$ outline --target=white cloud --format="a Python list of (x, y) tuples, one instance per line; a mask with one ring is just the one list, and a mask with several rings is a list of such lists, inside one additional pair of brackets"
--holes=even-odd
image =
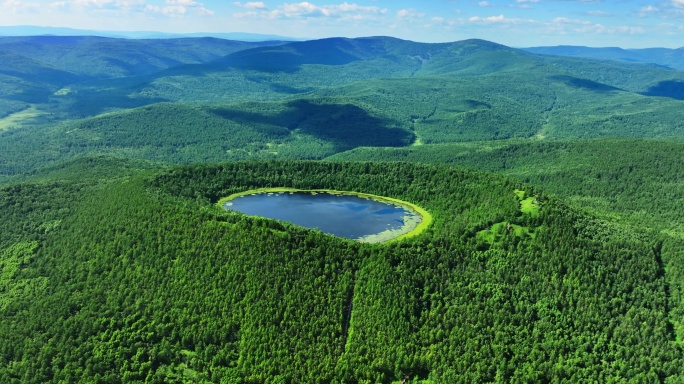
[(600, 10), (592, 10), (594, 11), (589, 11), (588, 10), (587, 15), (591, 16), (595, 16), (604, 17), (612, 16), (614, 15), (609, 12), (604, 11)]
[(188, 14), (206, 15), (213, 15), (214, 11), (207, 8), (201, 3), (195, 0), (159, 0), (60, 0), (43, 3), (36, 1), (8, 0), (0, 0), (0, 13), (9, 11), (13, 13), (39, 12), (47, 15), (51, 12), (57, 11), (61, 12), (86, 13), (124, 17), (134, 12), (141, 13), (149, 13), (170, 16), (180, 16)]
[(234, 2), (233, 4), (237, 6), (249, 9), (266, 9), (267, 7), (264, 2), (247, 2), (243, 4), (244, 3), (238, 2)]
[(401, 18), (402, 19), (417, 19), (422, 18), (426, 16), (426, 14), (424, 13), (419, 12), (414, 9), (402, 9), (396, 12), (397, 17)]
[(76, 6), (87, 7), (105, 7), (103, 6), (109, 5), (113, 3), (113, 0), (73, 0), (71, 3)]
[(592, 23), (590, 22), (576, 19), (572, 19), (564, 17), (557, 17), (552, 20), (552, 24), (559, 25), (565, 25), (569, 24), (578, 25), (587, 25)]
[(171, 5), (176, 5), (186, 7), (195, 7), (200, 6), (202, 5), (193, 0), (166, 0), (166, 4)]
[(668, 0), (657, 5), (648, 5), (641, 8), (636, 14), (638, 16), (644, 18), (652, 16), (657, 16), (666, 19), (679, 19), (684, 18), (684, 0)]
[(191, 12), (203, 16), (211, 16), (215, 14), (215, 12), (209, 9), (205, 8), (203, 4), (194, 0), (165, 0), (165, 5), (161, 6), (149, 4), (145, 4), (144, 10), (149, 13), (162, 15), (172, 17), (178, 17), (187, 15)]
[(539, 0), (516, 0), (516, 2), (512, 4), (509, 5), (509, 7), (516, 8), (527, 9), (531, 9), (534, 7), (531, 5), (539, 2)]
[(149, 4), (145, 6), (145, 10), (153, 13), (157, 13), (162, 14), (168, 16), (181, 16), (187, 14), (187, 8), (184, 6), (178, 6), (174, 5), (168, 6), (164, 6), (162, 7), (154, 5), (149, 5)]
[[(387, 8), (382, 8), (375, 6), (364, 6), (353, 3), (349, 3), (345, 2), (340, 4), (322, 5), (321, 6), (308, 2), (301, 2), (297, 3), (286, 3), (279, 6), (273, 10), (266, 10), (254, 5), (259, 3), (254, 3), (249, 7), (255, 11), (234, 14), (237, 18), (252, 17), (258, 17), (274, 19), (298, 19), (321, 18), (334, 18), (354, 20), (364, 20), (375, 16), (384, 15), (388, 12)], [(242, 4), (243, 7), (250, 3)]]
[(208, 9), (204, 7), (198, 7), (194, 10), (200, 15), (205, 16), (211, 16), (215, 15), (215, 11)]
[(109, 7), (114, 8), (126, 9), (130, 9), (137, 6), (143, 5), (146, 2), (143, 0), (72, 0), (67, 3), (74, 6), (88, 8), (92, 7), (101, 8)]
[(467, 19), (471, 22), (476, 23), (500, 23), (509, 21), (504, 17), (506, 16), (503, 15), (499, 15), (497, 16), (493, 16), (482, 18), (477, 16)]
[(28, 1), (14, 0), (5, 0), (0, 4), (0, 8), (8, 9), (11, 13), (30, 12), (39, 10), (40, 4)]
[(547, 24), (548, 29), (554, 32), (562, 34), (573, 33), (606, 34), (628, 34), (633, 35), (646, 33), (646, 31), (643, 27), (637, 26), (607, 26), (603, 24), (590, 22), (585, 20), (571, 19), (564, 17), (557, 17)]
[(491, 6), (491, 3), (487, 1), (481, 1), (477, 4), (481, 7), (487, 7)]

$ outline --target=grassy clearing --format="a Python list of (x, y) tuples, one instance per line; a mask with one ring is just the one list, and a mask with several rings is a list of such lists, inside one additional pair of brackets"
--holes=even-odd
[[(521, 238), (527, 237), (534, 238), (535, 236), (528, 227), (521, 226), (516, 224), (512, 224), (508, 222), (500, 222), (492, 225), (491, 228), (480, 231), (476, 235), (478, 239), (492, 245), (501, 243), (504, 237), (508, 234)], [(508, 229), (508, 225), (510, 225), (510, 230)]]
[(520, 209), (523, 213), (531, 215), (533, 217), (538, 217), (539, 215), (539, 206), (537, 202), (535, 197), (530, 197), (520, 201)]
[(28, 120), (36, 118), (44, 114), (44, 112), (38, 110), (36, 106), (32, 105), (32, 106), (19, 112), (14, 113), (4, 118), (0, 119), (0, 132), (7, 131), (20, 126)]
[[(315, 194), (324, 193), (335, 195), (348, 195), (376, 201), (389, 204), (399, 205), (415, 213), (415, 216), (404, 216), (405, 226), (399, 230), (392, 230), (384, 231), (378, 234), (367, 236), (361, 239), (361, 242), (384, 243), (402, 240), (417, 236), (426, 230), (431, 224), (433, 219), (430, 213), (418, 205), (398, 199), (365, 193), (324, 189), (306, 190), (282, 187), (276, 188), (262, 188), (244, 191), (219, 199), (216, 205), (223, 210), (224, 205), (235, 198), (242, 196), (266, 193), (293, 193), (298, 192)], [(419, 220), (416, 226), (408, 232), (404, 233), (404, 228), (414, 225), (416, 220)]]
[[(509, 234), (521, 238), (527, 237), (534, 238), (536, 234), (527, 227), (504, 221), (492, 225), (491, 228), (482, 230), (476, 233), (477, 238), (491, 245), (500, 244), (505, 236)], [(517, 189), (513, 191), (520, 202), (520, 211), (525, 214), (535, 217), (539, 217), (539, 205), (535, 196), (527, 196), (525, 191)]]
[(539, 217), (539, 205), (535, 196), (531, 196), (527, 197), (525, 191), (515, 189), (517, 190), (513, 191), (520, 201), (520, 211), (525, 214), (531, 215), (533, 217)]

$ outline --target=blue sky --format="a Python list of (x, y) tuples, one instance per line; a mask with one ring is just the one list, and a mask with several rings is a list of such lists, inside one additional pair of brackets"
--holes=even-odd
[(351, 0), (347, 1), (311, 0), (306, 2), (273, 0), (255, 1), (176, 0), (0, 0), (0, 25), (31, 25), (103, 30), (179, 32), (247, 32), (309, 38), (340, 36), (351, 37), (385, 35), (423, 42), (455, 41), (470, 38), (480, 38), (515, 47), (554, 45), (618, 46), (627, 48), (650, 47), (665, 47), (676, 48), (684, 46), (684, 0), (385, 0)]

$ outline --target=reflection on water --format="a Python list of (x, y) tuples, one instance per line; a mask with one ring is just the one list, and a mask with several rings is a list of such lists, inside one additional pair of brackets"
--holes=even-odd
[[(359, 239), (384, 232), (393, 231), (395, 237), (411, 230), (420, 222), (418, 214), (408, 209), (398, 205), (366, 199), (351, 195), (335, 195), (323, 193), (314, 194), (302, 192), (294, 193), (262, 193), (238, 197), (226, 203), (224, 208), (244, 213), (248, 215), (258, 216), (285, 221), (308, 228), (315, 228), (327, 233), (350, 239)], [(383, 238), (380, 242), (389, 239)]]

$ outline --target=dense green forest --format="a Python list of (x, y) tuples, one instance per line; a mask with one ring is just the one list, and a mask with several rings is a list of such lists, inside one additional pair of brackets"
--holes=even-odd
[(525, 48), (524, 50), (532, 53), (552, 55), (578, 57), (605, 60), (611, 60), (635, 63), (645, 63), (656, 64), (680, 70), (684, 70), (684, 50), (680, 48), (675, 49), (663, 48), (624, 49), (616, 47), (609, 47), (603, 48), (580, 46), (556, 46), (554, 47), (539, 47)]
[[(682, 107), (684, 75), (680, 72), (649, 65), (536, 55), (478, 39), (444, 44), (424, 44), (388, 38), (335, 39), (260, 46), (256, 43), (226, 42), (214, 39), (190, 39), (131, 42), (129, 47), (124, 40), (93, 38), (70, 38), (57, 45), (47, 38), (0, 38), (0, 53), (8, 57), (0, 68), (0, 76), (7, 76), (0, 99), (0, 157), (0, 174), (4, 178), (84, 155), (101, 154), (179, 164), (247, 159), (319, 159), (357, 147), (395, 147), (422, 144), (518, 139), (565, 139), (615, 137), (672, 139), (682, 137), (684, 130), (678, 112)], [(57, 60), (66, 51), (78, 58), (77, 52), (88, 52), (95, 58), (75, 66), (72, 56)], [(117, 69), (106, 69), (108, 77), (98, 71), (99, 62), (117, 63)], [(122, 60), (108, 60), (117, 54)], [(166, 52), (163, 61), (158, 51)]]
[[(392, 149), (362, 148), (333, 156), (328, 160), (345, 161), (401, 161), (459, 165), (499, 173), (538, 186), (583, 210), (641, 231), (648, 229), (657, 232), (668, 245), (663, 253), (667, 259), (668, 279), (672, 285), (672, 298), (681, 306), (684, 302), (680, 287), (684, 287), (682, 276), (684, 269), (684, 250), (681, 246), (684, 236), (681, 224), (684, 220), (684, 210), (680, 207), (684, 198), (683, 171), (684, 157), (684, 141), (607, 139), (546, 142), (542, 141), (488, 142), (415, 146), (410, 148)], [(684, 326), (681, 315), (673, 316), (680, 338), (684, 338)]]
[[(684, 104), (684, 73), (656, 65), (535, 54), (478, 39), (430, 45), (384, 37), (253, 43), (208, 39), (135, 40), (45, 36), (0, 39), (0, 383), (137, 382), (293, 383), (650, 382), (684, 382), (684, 209), (684, 128), (679, 112)], [(346, 190), (397, 198), (426, 208), (435, 221), (418, 237), (387, 244), (363, 244), (285, 223), (226, 211), (215, 206), (217, 199), (239, 192), (270, 187)]]
[(597, 84), (575, 84), (572, 78), (552, 78), (527, 74), (525, 78), (539, 81), (530, 83), (507, 74), (493, 74), (475, 78), (416, 78), (373, 80), (335, 88), (318, 90), (305, 95), (279, 101), (220, 104), (159, 103), (83, 119), (13, 128), (0, 132), (0, 175), (14, 175), (65, 159), (95, 153), (175, 163), (210, 162), (254, 158), (286, 158), (319, 159), (357, 147), (396, 147), (419, 143), (423, 144), (519, 138), (556, 139), (611, 137), (646, 138), (680, 138), (684, 132), (683, 124), (677, 113), (683, 102), (678, 100), (645, 96), (625, 91), (590, 89)]
[[(106, 177), (108, 158), (72, 164), (73, 169), (105, 167), (102, 173), (91, 170), (88, 183), (55, 180), (3, 188), (3, 286), (0, 331), (3, 382), (105, 381), (334, 382), (429, 380), (434, 382), (533, 381), (675, 381), (682, 378), (682, 352), (668, 319), (669, 305), (661, 254), (664, 244), (647, 235), (590, 216), (536, 190), (501, 177), (451, 167), (387, 163), (265, 162), (177, 168), (145, 176)], [(212, 204), (217, 198), (240, 190), (280, 185), (362, 191), (414, 201), (430, 211), (435, 221), (427, 233), (414, 239), (388, 245), (363, 244), (280, 223), (223, 211)], [(503, 233), (492, 243), (477, 235), (500, 221), (528, 228), (526, 234)], [(521, 188), (540, 203), (539, 216), (522, 213), (515, 190)]]

